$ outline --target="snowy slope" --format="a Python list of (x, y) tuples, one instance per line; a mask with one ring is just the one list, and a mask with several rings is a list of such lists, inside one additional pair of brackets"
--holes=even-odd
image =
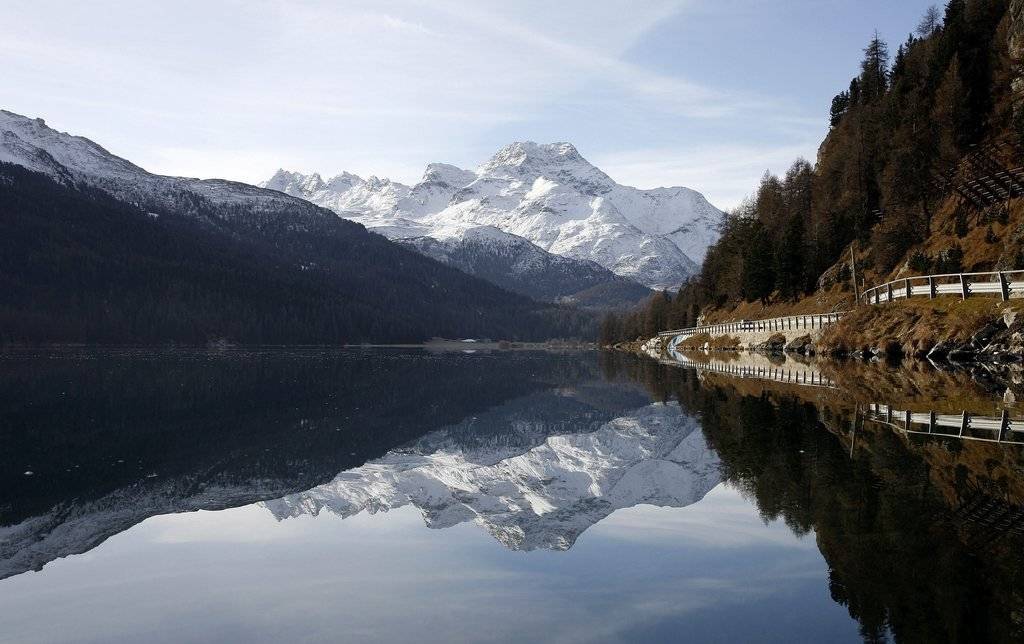
[(433, 237), (399, 238), (398, 242), (427, 256), (514, 292), (520, 293), (541, 301), (572, 303), (590, 307), (609, 307), (638, 302), (650, 296), (651, 291), (638, 283), (617, 275), (593, 261), (576, 259), (549, 253), (522, 237), (510, 234), (492, 226), (477, 226), (465, 230), (460, 237), (437, 239)]
[(0, 109), (0, 161), (18, 164), (46, 174), (61, 182), (82, 182), (101, 189), (121, 199), (153, 210), (170, 209), (185, 214), (191, 211), (198, 211), (200, 203), (211, 206), (223, 217), (245, 216), (256, 217), (269, 212), (288, 212), (295, 216), (295, 225), (299, 225), (303, 217), (320, 218), (323, 212), (303, 200), (275, 191), (236, 182), (216, 179), (206, 180), (152, 174), (126, 160), (112, 154), (89, 139), (57, 131), (47, 126), (42, 119), (33, 119)]
[(364, 181), (347, 173), (324, 182), (318, 175), (304, 175), (281, 170), (263, 185), (329, 208), (391, 238), (430, 237), (439, 240), (461, 239), (467, 231), (486, 225), (520, 237), (553, 254), (592, 262), (653, 288), (673, 288), (696, 271), (709, 245), (717, 239), (717, 226), (722, 213), (697, 192), (682, 187), (641, 190), (619, 184), (583, 158), (570, 143), (541, 144), (522, 142), (506, 146), (473, 172), (444, 164), (429, 165), (421, 181), (412, 187), (372, 177)]
[(541, 444), (514, 456), (488, 447), (465, 450), (450, 445), (434, 451), (418, 449), (393, 451), (381, 459), (338, 475), (333, 481), (305, 492), (263, 503), (279, 519), (328, 511), (347, 517), (366, 511), (373, 513), (412, 504), (420, 510), (428, 527), (442, 528), (468, 521), (477, 523), (508, 548), (518, 550), (567, 550), (585, 530), (618, 509), (643, 504), (682, 508), (700, 500), (721, 481), (718, 456), (707, 446), (696, 420), (682, 412), (676, 404), (654, 404), (610, 421), (591, 433), (548, 436)]

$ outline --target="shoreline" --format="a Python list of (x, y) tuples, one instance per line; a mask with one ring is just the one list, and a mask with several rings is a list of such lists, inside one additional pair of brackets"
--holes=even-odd
[(0, 344), (0, 355), (26, 352), (104, 350), (115, 352), (134, 351), (158, 351), (167, 352), (180, 351), (210, 353), (228, 353), (234, 351), (287, 350), (306, 351), (345, 351), (375, 349), (421, 349), (437, 351), (459, 351), (464, 352), (487, 351), (586, 350), (599, 350), (596, 342), (466, 342), (454, 340), (413, 343), (307, 344), (188, 344), (166, 343), (134, 344), (77, 343), (17, 344)]
[[(782, 332), (756, 342), (744, 342), (734, 334), (711, 335), (706, 333), (691, 336), (678, 345), (681, 350), (735, 353), (790, 354), (844, 359), (901, 358), (906, 357), (953, 363), (1024, 363), (1024, 301), (1017, 299), (1006, 301), (979, 300), (904, 300), (877, 306), (864, 306), (853, 309), (837, 322), (818, 331), (789, 340)], [(617, 344), (607, 348), (645, 353), (666, 354), (665, 338), (656, 336)]]

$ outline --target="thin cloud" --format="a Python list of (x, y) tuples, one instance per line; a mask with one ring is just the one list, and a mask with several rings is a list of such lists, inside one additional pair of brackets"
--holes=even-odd
[(719, 208), (728, 210), (734, 207), (747, 195), (755, 191), (760, 178), (766, 170), (781, 174), (799, 157), (813, 159), (817, 143), (808, 139), (803, 142), (774, 145), (727, 144), (629, 150), (596, 155), (591, 160), (619, 182), (644, 188), (663, 186), (688, 186), (699, 190)]

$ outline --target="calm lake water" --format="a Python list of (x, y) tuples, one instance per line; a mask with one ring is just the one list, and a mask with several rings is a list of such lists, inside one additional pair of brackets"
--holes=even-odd
[(820, 368), (812, 363), (715, 361), (681, 357), (686, 365), (597, 353), (266, 350), (198, 351), (80, 350), (6, 352), (0, 359), (0, 642), (672, 642), (1019, 641), (1024, 635), (1024, 448), (1015, 444), (1019, 375), (996, 370), (955, 371), (871, 365)]

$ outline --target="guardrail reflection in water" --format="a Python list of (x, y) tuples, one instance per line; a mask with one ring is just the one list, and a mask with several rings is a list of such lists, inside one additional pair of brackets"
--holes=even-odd
[(996, 443), (1024, 445), (1024, 419), (1010, 419), (1008, 412), (1004, 409), (1001, 416), (987, 416), (965, 412), (961, 414), (939, 414), (933, 411), (927, 412), (915, 412), (894, 409), (887, 405), (872, 403), (866, 408), (866, 417), (872, 420), (884, 423), (904, 433), (945, 437)]
[[(1011, 418), (1005, 409), (1001, 416), (989, 416), (966, 412), (955, 414), (898, 410), (888, 405), (873, 403), (864, 408), (864, 418), (886, 424), (903, 433), (1014, 445), (1024, 445), (1024, 418)], [(803, 386), (840, 389), (833, 380), (807, 365), (763, 365), (694, 360), (676, 351), (670, 351), (672, 358), (661, 360), (663, 364), (688, 367), (703, 372), (719, 373), (735, 377), (757, 379)]]
[(693, 360), (675, 350), (671, 350), (669, 354), (672, 358), (661, 362), (674, 366), (685, 366), (701, 371), (724, 374), (736, 377), (757, 379), (783, 383), (817, 387), (836, 388), (835, 383), (816, 369), (808, 365), (797, 364), (792, 366), (744, 362), (742, 359), (730, 362), (712, 360), (704, 361)]

